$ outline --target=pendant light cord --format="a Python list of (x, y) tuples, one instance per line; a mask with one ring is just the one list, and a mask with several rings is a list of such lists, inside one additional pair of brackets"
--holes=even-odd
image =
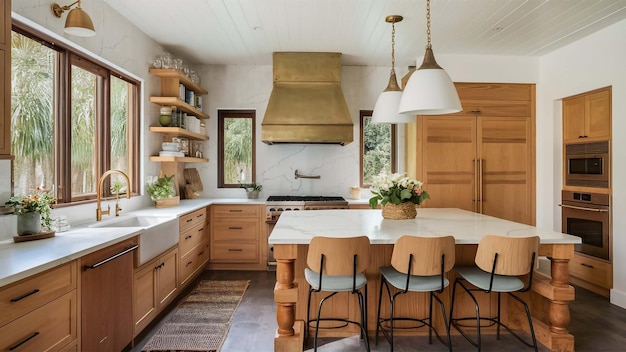
[(392, 48), (391, 53), (392, 62), (391, 74), (395, 74), (395, 22), (392, 22), (392, 37), (391, 44)]
[(426, 14), (427, 26), (427, 47), (425, 48), (430, 49), (431, 47), (431, 26), (430, 7), (430, 0), (427, 0)]

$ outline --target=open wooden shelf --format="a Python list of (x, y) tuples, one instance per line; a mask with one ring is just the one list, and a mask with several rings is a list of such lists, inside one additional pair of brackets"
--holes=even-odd
[(170, 107), (174, 106), (186, 113), (193, 115), (200, 119), (209, 119), (209, 115), (203, 112), (191, 105), (182, 100), (177, 97), (170, 97), (152, 96), (150, 98), (150, 102), (160, 105), (165, 106), (170, 106)]
[(197, 84), (191, 81), (191, 79), (179, 71), (172, 69), (157, 69), (151, 68), (149, 71), (150, 74), (163, 78), (169, 78), (178, 79), (178, 81), (193, 91), (198, 94), (208, 94), (208, 91)]
[(171, 162), (192, 163), (199, 163), (208, 162), (208, 159), (204, 158), (186, 157), (164, 156), (150, 156), (150, 161), (155, 162)]
[(208, 136), (196, 133), (182, 128), (176, 127), (167, 127), (153, 126), (149, 128), (150, 132), (165, 134), (167, 135), (181, 137), (186, 137), (190, 139), (203, 141), (209, 139)]

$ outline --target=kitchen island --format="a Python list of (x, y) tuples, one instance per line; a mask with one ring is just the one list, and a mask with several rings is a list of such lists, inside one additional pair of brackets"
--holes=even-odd
[[(277, 319), (278, 327), (274, 347), (274, 351), (302, 351), (303, 334), (308, 286), (303, 274), (306, 263), (308, 244), (314, 236), (347, 237), (365, 235), (369, 237), (371, 244), (370, 264), (367, 269), (368, 287), (368, 331), (374, 332), (376, 324), (376, 311), (380, 281), (378, 267), (389, 265), (394, 242), (402, 235), (436, 236), (453, 235), (456, 241), (456, 265), (473, 265), (477, 245), (484, 235), (495, 235), (523, 237), (536, 235), (540, 237), (540, 256), (546, 256), (551, 262), (551, 278), (536, 271), (533, 280), (533, 289), (524, 296), (531, 308), (537, 341), (555, 351), (574, 351), (574, 336), (569, 333), (567, 328), (570, 320), (568, 303), (575, 299), (574, 288), (569, 285), (568, 263), (574, 254), (574, 245), (581, 242), (579, 237), (569, 235), (459, 209), (418, 208), (417, 218), (408, 220), (383, 220), (380, 210), (325, 210), (301, 212), (283, 212), (268, 240), (274, 247), (277, 269), (274, 296), (277, 307)], [(340, 295), (325, 305), (324, 313), (356, 320), (358, 312), (354, 300), (349, 300), (347, 295)], [(515, 329), (528, 330), (522, 308), (515, 304), (510, 304), (503, 298), (502, 320)], [(407, 307), (418, 308), (423, 317), (427, 315), (428, 299), (424, 293), (414, 293), (399, 305), (396, 310), (398, 316), (406, 312)], [(354, 327), (349, 326), (345, 328), (322, 330), (319, 336), (351, 336), (359, 333)], [(481, 312), (488, 314), (496, 310), (496, 296), (484, 295), (480, 298)], [(474, 308), (466, 297), (458, 297), (461, 315), (472, 315)], [(443, 294), (443, 300), (449, 306), (451, 290), (449, 286)], [(436, 327), (443, 328), (441, 318), (434, 317)], [(389, 314), (384, 306), (381, 315)]]

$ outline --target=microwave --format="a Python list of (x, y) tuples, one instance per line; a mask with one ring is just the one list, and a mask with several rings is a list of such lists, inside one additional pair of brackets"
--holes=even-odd
[(610, 174), (610, 162), (609, 141), (602, 141), (598, 142), (578, 143), (565, 144), (565, 186), (573, 186), (597, 188), (609, 188)]

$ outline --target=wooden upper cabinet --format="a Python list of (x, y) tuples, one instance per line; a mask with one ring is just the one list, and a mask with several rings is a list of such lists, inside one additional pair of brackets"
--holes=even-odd
[(607, 140), (611, 138), (611, 88), (609, 87), (568, 98), (563, 100), (563, 138), (564, 142), (575, 142), (593, 140)]

